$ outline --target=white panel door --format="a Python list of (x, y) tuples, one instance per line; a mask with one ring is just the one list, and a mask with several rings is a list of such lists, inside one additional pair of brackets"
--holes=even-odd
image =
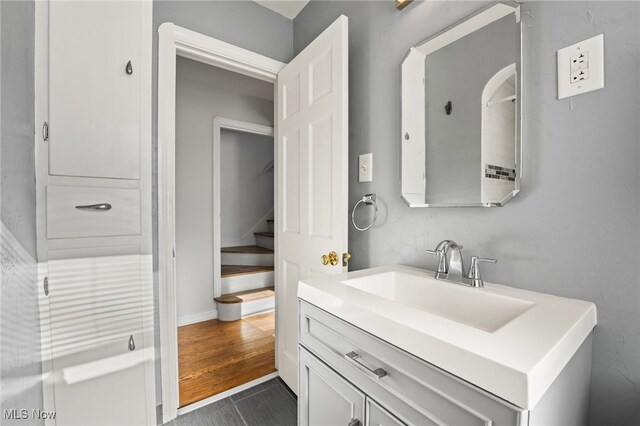
[(346, 270), (341, 261), (335, 266), (321, 264), (321, 256), (335, 250), (339, 256), (347, 252), (348, 238), (348, 19), (342, 15), (279, 73), (277, 88), (277, 136), (276, 277), (277, 360), (280, 376), (291, 389), (297, 392), (297, 370), (298, 314), (297, 289), (299, 280), (319, 275), (340, 273)]
[[(144, 1), (50, 1), (49, 6), (49, 171), (50, 175), (139, 179), (142, 75), (146, 67), (142, 63), (142, 31), (148, 31)], [(126, 66), (130, 60), (131, 68), (129, 73)]]

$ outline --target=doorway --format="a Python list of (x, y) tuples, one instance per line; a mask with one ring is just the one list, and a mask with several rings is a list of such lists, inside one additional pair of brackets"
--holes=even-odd
[[(180, 248), (177, 221), (180, 216), (179, 209), (197, 213), (201, 209), (213, 211), (213, 189), (207, 195), (192, 202), (180, 198), (181, 193), (198, 197), (200, 190), (180, 191), (180, 181), (176, 173), (180, 164), (179, 149), (180, 122), (175, 113), (179, 111), (176, 86), (179, 62), (186, 60), (219, 73), (223, 72), (267, 84), (271, 99), (269, 108), (271, 121), (244, 119), (265, 126), (272, 135), (274, 107), (273, 102), (274, 85), (278, 73), (284, 64), (257, 54), (176, 26), (171, 23), (165, 23), (159, 28), (158, 122), (158, 239), (161, 354), (160, 358), (162, 382), (163, 420), (168, 421), (177, 416), (179, 408), (187, 402), (181, 399), (179, 381), (179, 323), (195, 325), (209, 321), (220, 322), (218, 318), (205, 318), (217, 314), (213, 297), (222, 296), (221, 264), (212, 253), (214, 244), (210, 243), (207, 248), (191, 254), (204, 256), (198, 264), (208, 266), (211, 280), (198, 278), (208, 284), (212, 297), (199, 297), (213, 307), (198, 318), (192, 316), (190, 321), (185, 321), (185, 315), (180, 315), (178, 291), (178, 275), (181, 259), (195, 258), (184, 254)], [(258, 342), (270, 340), (272, 347), (270, 351), (272, 359), (276, 331), (268, 325), (269, 319), (256, 316), (247, 321), (237, 321), (219, 325), (218, 335), (229, 337), (234, 334), (242, 336), (248, 327), (254, 330)], [(255, 380), (247, 376), (237, 382), (250, 381), (225, 391), (220, 387), (202, 385), (211, 393), (219, 392), (213, 396), (179, 409), (181, 413), (224, 397), (231, 393), (278, 375), (272, 373)], [(221, 121), (211, 121), (213, 117), (225, 116), (243, 120), (232, 111), (207, 115), (208, 143), (212, 148), (212, 131)], [(208, 333), (197, 333), (201, 342), (207, 343), (213, 339), (216, 332), (209, 328)], [(201, 231), (213, 239), (215, 223), (211, 212), (208, 228)], [(201, 184), (207, 180), (212, 186), (214, 176), (212, 171), (210, 176), (191, 181)], [(245, 84), (227, 84), (227, 89), (245, 90)], [(199, 155), (201, 161), (207, 158), (212, 165), (213, 153)], [(195, 347), (193, 335), (186, 334), (191, 346)], [(220, 273), (213, 273), (214, 263), (219, 265)], [(222, 339), (217, 346), (230, 348)], [(240, 105), (226, 100), (225, 105)], [(234, 325), (238, 329), (234, 332), (228, 330)], [(196, 376), (208, 368), (192, 373)], [(243, 133), (262, 133), (255, 130)], [(269, 232), (267, 228), (255, 232)], [(186, 266), (181, 269), (189, 271), (190, 267)], [(247, 362), (255, 367), (257, 362)]]
[[(297, 286), (300, 279), (346, 272), (347, 267), (348, 215), (348, 19), (342, 15), (287, 65), (255, 53), (167, 23), (160, 26), (158, 65), (158, 242), (159, 290), (163, 416), (165, 422), (175, 418), (178, 412), (177, 337), (175, 255), (175, 76), (176, 54), (278, 85), (274, 95), (275, 125), (275, 214), (275, 262), (278, 266), (276, 281), (276, 359), (279, 377), (296, 393), (297, 389), (297, 347), (298, 331)], [(343, 252), (343, 262), (324, 265), (320, 256), (331, 251)]]
[(274, 201), (273, 84), (207, 64), (180, 57), (176, 61), (175, 213), (176, 275), (178, 330), (179, 407), (182, 411), (193, 408), (191, 404), (207, 400), (255, 380), (272, 378), (275, 368), (274, 215)]

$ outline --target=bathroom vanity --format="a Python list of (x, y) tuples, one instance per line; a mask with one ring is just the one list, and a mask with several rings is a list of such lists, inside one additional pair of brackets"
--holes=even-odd
[(386, 425), (481, 425), (587, 424), (591, 365), (591, 335), (596, 322), (596, 307), (591, 303), (486, 283), (484, 288), (474, 288), (434, 279), (433, 272), (399, 266), (391, 266), (299, 281), (299, 424)]

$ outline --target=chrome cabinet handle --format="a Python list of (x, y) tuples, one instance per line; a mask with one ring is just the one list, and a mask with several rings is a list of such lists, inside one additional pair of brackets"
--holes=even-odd
[(100, 204), (84, 205), (80, 205), (75, 207), (76, 209), (85, 210), (93, 210), (104, 211), (108, 211), (112, 209), (112, 205), (108, 203), (98, 203)]
[(359, 419), (355, 418), (353, 418), (348, 424), (347, 426), (361, 426), (361, 423)]
[(128, 343), (128, 347), (130, 351), (134, 351), (136, 347), (135, 342), (133, 336), (134, 335), (130, 335), (130, 337)]
[(387, 375), (387, 373), (383, 368), (372, 369), (368, 367), (358, 360), (360, 357), (358, 353), (353, 351), (344, 355), (346, 359), (357, 365), (359, 367), (376, 376), (377, 379), (381, 379)]
[(126, 65), (126, 69), (125, 67), (126, 74), (130, 75), (134, 74), (133, 73), (132, 61), (130, 59)]

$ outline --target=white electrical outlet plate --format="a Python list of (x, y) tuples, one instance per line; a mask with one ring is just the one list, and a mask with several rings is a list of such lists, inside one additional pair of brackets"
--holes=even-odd
[(604, 36), (602, 34), (564, 48), (557, 51), (558, 83), (558, 99), (562, 99), (584, 93), (599, 89), (604, 88), (604, 54), (603, 42)]
[(372, 182), (372, 153), (367, 153), (369, 154), (364, 154), (359, 156), (359, 168), (358, 166), (359, 174), (359, 182)]

